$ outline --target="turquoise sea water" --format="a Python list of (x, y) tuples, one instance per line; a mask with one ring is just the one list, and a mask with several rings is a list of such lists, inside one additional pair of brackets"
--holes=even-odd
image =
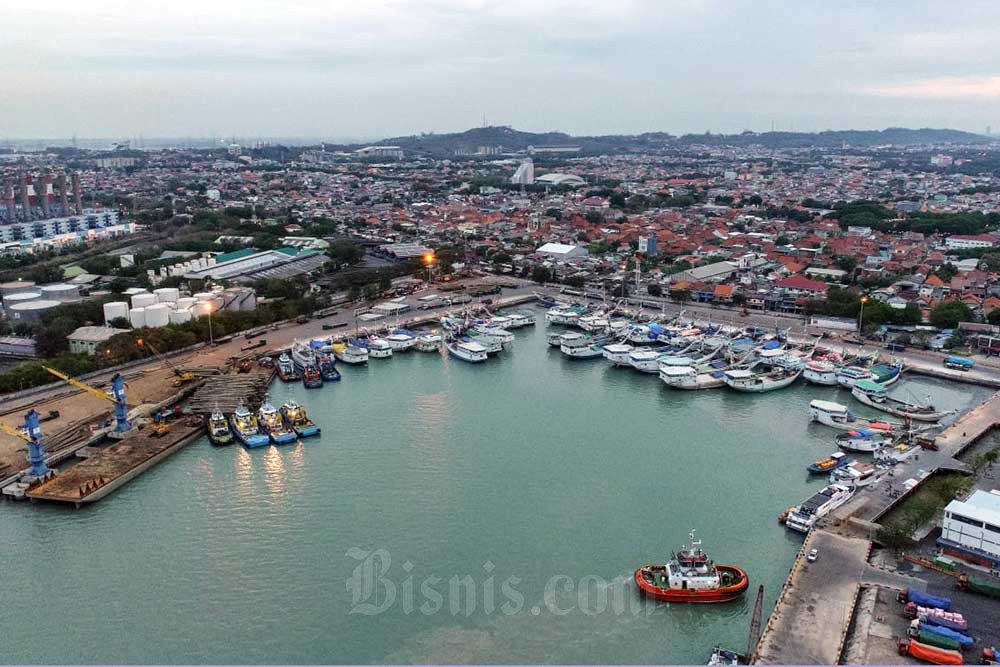
[[(201, 440), (94, 506), (75, 511), (57, 505), (0, 504), (0, 545), (4, 590), (0, 614), (4, 662), (211, 662), (215, 663), (378, 662), (703, 662), (715, 643), (743, 649), (756, 586), (763, 583), (769, 612), (802, 538), (778, 526), (777, 515), (825, 482), (807, 475), (805, 465), (833, 451), (835, 431), (809, 424), (806, 407), (812, 397), (837, 400), (865, 412), (845, 391), (802, 385), (764, 395), (670, 391), (654, 376), (614, 368), (602, 360), (571, 361), (547, 346), (542, 325), (519, 331), (513, 350), (478, 366), (417, 351), (342, 369), (343, 381), (317, 390), (293, 389), (323, 430), (322, 437), (278, 449), (215, 448)], [(693, 528), (716, 561), (740, 564), (752, 578), (745, 600), (725, 605), (673, 606), (642, 601), (629, 580), (639, 564), (665, 560)], [(931, 395), (944, 407), (962, 407), (983, 399), (985, 390), (906, 377), (895, 391)], [(277, 383), (271, 396), (277, 405), (293, 390)]]

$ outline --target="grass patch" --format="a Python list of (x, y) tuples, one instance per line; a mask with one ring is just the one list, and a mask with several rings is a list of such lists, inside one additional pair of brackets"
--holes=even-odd
[(902, 547), (910, 543), (910, 536), (919, 528), (929, 521), (953, 499), (972, 488), (974, 481), (973, 477), (951, 472), (939, 472), (927, 479), (911, 494), (889, 512), (881, 521), (882, 527), (876, 535), (876, 539), (885, 546), (894, 547)]

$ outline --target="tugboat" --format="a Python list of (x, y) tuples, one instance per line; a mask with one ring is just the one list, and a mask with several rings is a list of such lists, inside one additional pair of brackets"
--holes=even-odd
[(665, 565), (646, 565), (636, 570), (634, 577), (641, 593), (658, 601), (673, 602), (716, 603), (734, 600), (746, 591), (749, 581), (747, 574), (741, 568), (731, 565), (716, 565), (700, 547), (701, 541), (695, 541), (693, 529), (689, 534), (690, 544), (679, 552)]
[(236, 438), (245, 446), (249, 448), (254, 448), (264, 446), (270, 443), (270, 439), (267, 434), (261, 433), (256, 418), (245, 406), (239, 405), (231, 418), (231, 425)]
[(284, 382), (291, 382), (299, 379), (299, 375), (291, 358), (286, 353), (282, 353), (278, 358), (276, 364), (276, 372), (279, 378)]
[(297, 439), (296, 433), (285, 423), (281, 414), (266, 397), (259, 410), (258, 420), (262, 431), (268, 434), (271, 440), (276, 444), (282, 444), (293, 442)]
[(209, 417), (207, 423), (208, 436), (211, 444), (219, 446), (231, 445), (233, 441), (233, 437), (226, 418), (222, 412), (216, 408)]
[(316, 356), (318, 363), (320, 373), (324, 381), (340, 381), (341, 375), (336, 367), (334, 355), (326, 352), (319, 352)]
[(323, 378), (318, 367), (314, 365), (309, 365), (304, 368), (302, 374), (303, 383), (306, 388), (318, 388), (323, 386)]
[(320, 429), (307, 415), (306, 410), (295, 401), (290, 398), (281, 406), (280, 411), (286, 422), (295, 432), (300, 437), (308, 437), (320, 434)]

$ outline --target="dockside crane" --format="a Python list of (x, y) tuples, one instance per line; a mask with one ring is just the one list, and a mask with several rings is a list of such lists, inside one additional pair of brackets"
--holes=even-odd
[(32, 408), (24, 417), (24, 432), (0, 422), (0, 430), (24, 441), (28, 444), (28, 455), (27, 459), (31, 466), (29, 475), (42, 480), (54, 472), (45, 464), (45, 450), (40, 425), (40, 414)]
[(55, 369), (43, 366), (46, 371), (71, 385), (98, 397), (114, 403), (115, 428), (108, 436), (121, 439), (132, 429), (132, 425), (128, 420), (128, 407), (126, 402), (124, 389), (125, 385), (123, 376), (117, 372), (113, 377), (111, 383), (112, 390), (110, 394), (73, 378)]

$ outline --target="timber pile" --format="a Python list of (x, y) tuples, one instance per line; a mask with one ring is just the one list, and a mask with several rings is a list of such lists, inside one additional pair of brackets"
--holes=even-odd
[(88, 417), (72, 422), (62, 429), (50, 435), (44, 435), (45, 448), (50, 453), (56, 452), (76, 444), (82, 440), (89, 438), (92, 434), (90, 427), (93, 424), (100, 424), (111, 417), (111, 411), (105, 411), (100, 414)]
[(224, 372), (222, 369), (216, 366), (187, 366), (178, 368), (183, 373), (189, 373), (196, 377), (205, 377), (215, 375), (220, 375)]
[(232, 374), (208, 377), (192, 396), (188, 403), (190, 410), (196, 413), (208, 414), (217, 409), (227, 414), (231, 414), (241, 404), (253, 411), (262, 403), (273, 376), (272, 369), (255, 368), (252, 372), (244, 374)]

